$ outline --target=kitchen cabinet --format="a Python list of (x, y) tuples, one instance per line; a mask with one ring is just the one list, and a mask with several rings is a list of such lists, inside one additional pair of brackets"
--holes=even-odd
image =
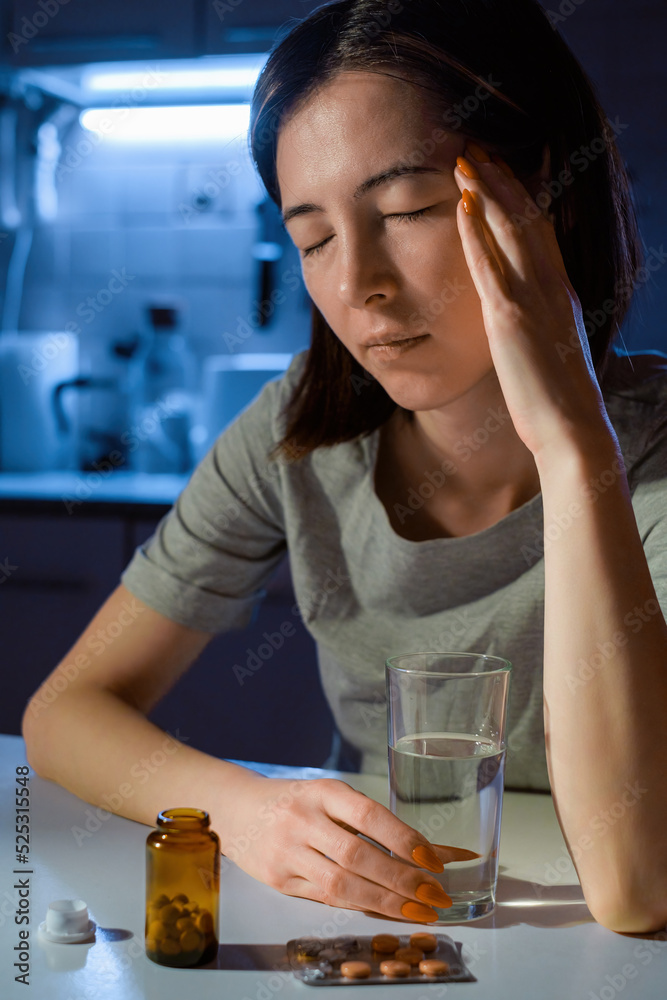
[[(64, 656), (114, 588), (135, 547), (150, 536), (167, 506), (133, 504), (85, 503), (69, 516), (62, 502), (20, 504), (6, 500), (0, 503), (0, 629), (3, 671), (3, 696), (0, 700), (0, 732), (20, 734), (20, 720), (29, 697)], [(314, 641), (294, 612), (295, 602), (287, 559), (267, 586), (267, 593), (249, 628), (214, 637), (197, 661), (149, 715), (150, 719), (188, 744), (218, 757), (319, 766), (328, 758), (335, 726), (319, 682)], [(248, 675), (248, 657), (261, 647), (264, 652), (259, 668)]]
[(19, 733), (21, 716), (29, 696), (65, 654), (116, 584), (123, 567), (125, 523), (109, 515), (92, 518), (68, 517), (61, 503), (64, 516), (40, 513), (38, 506), (29, 514), (0, 511), (0, 638), (2, 652), (3, 696), (0, 700), (0, 730), (10, 733)]
[(207, 54), (224, 54), (262, 52), (270, 49), (278, 35), (286, 32), (295, 20), (300, 20), (322, 5), (322, 0), (238, 0), (209, 0), (205, 7), (205, 50)]
[(5, 15), (5, 27), (2, 40), (9, 63), (15, 67), (72, 64), (117, 60), (148, 60), (189, 57), (199, 54), (201, 0), (134, 0), (120, 3), (116, 0), (14, 0), (9, 6), (11, 15)]
[(0, 62), (16, 67), (78, 64), (102, 61), (150, 60), (195, 57), (208, 54), (251, 53), (269, 51), (281, 27), (295, 19), (301, 19), (322, 4), (322, 0), (131, 0), (13, 0), (0, 11)]

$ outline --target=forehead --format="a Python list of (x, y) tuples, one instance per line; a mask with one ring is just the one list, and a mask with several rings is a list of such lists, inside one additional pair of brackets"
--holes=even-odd
[[(373, 72), (344, 71), (309, 97), (282, 126), (277, 143), (277, 174), (283, 197), (288, 193), (298, 194), (294, 185), (326, 183), (327, 177), (340, 179), (340, 175), (367, 173), (397, 159), (409, 160), (412, 153), (422, 148), (425, 141), (433, 138), (438, 129), (437, 112), (417, 86), (404, 79)], [(463, 137), (440, 130), (440, 135), (428, 160), (453, 165), (463, 146)]]

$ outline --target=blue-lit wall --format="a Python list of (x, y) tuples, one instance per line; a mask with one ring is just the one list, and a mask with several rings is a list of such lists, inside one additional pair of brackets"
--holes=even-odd
[[(107, 340), (126, 336), (145, 325), (145, 304), (178, 297), (186, 303), (183, 329), (198, 356), (223, 351), (290, 351), (304, 341), (304, 299), (302, 283), (281, 282), (287, 298), (272, 325), (232, 347), (224, 334), (235, 335), (240, 319), (251, 320), (257, 293), (252, 247), (259, 237), (256, 204), (264, 198), (245, 147), (245, 136), (231, 143), (141, 145), (103, 140), (95, 147), (88, 133), (75, 124), (67, 136), (58, 170), (58, 219), (37, 228), (27, 270), (20, 326), (24, 329), (63, 329), (72, 321), (80, 328), (85, 357), (92, 364), (104, 360)], [(125, 275), (126, 285), (106, 307), (91, 309), (85, 301), (107, 287), (115, 270)], [(285, 242), (285, 256), (277, 270), (298, 273), (298, 256)]]
[[(273, 292), (279, 304), (264, 303), (266, 324), (259, 325), (260, 265), (252, 250), (267, 235), (267, 223), (262, 223), (257, 206), (266, 199), (247, 152), (245, 133), (219, 143), (122, 143), (112, 134), (96, 141), (75, 121), (64, 136), (56, 175), (57, 213), (51, 222), (37, 221), (25, 275), (19, 329), (34, 331), (72, 330), (79, 339), (79, 371), (88, 376), (117, 379), (120, 386), (128, 381), (129, 367), (112, 349), (117, 342), (126, 343), (136, 334), (147, 335), (147, 306), (176, 304), (180, 318), (178, 332), (184, 335), (189, 351), (188, 389), (196, 396), (201, 396), (203, 363), (209, 355), (248, 353), (294, 353), (309, 341), (309, 310), (297, 252), (274, 222), (269, 228), (283, 255), (273, 265)], [(78, 420), (84, 438), (92, 426), (96, 433), (133, 425), (126, 400), (98, 390), (77, 393)], [(90, 461), (96, 449), (84, 446), (80, 450)], [(263, 212), (277, 213), (272, 203)]]
[(617, 142), (628, 167), (635, 197), (641, 231), (652, 270), (641, 275), (631, 310), (621, 330), (629, 350), (648, 348), (667, 351), (667, 259), (664, 253), (667, 242), (667, 195), (664, 166), (667, 157), (665, 41), (667, 37), (667, 4), (662, 0), (643, 0), (636, 2), (620, 0), (543, 0), (543, 6), (592, 79), (606, 114), (617, 130)]

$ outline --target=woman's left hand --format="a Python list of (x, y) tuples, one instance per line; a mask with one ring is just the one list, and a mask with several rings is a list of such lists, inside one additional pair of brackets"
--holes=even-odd
[(463, 198), (458, 207), (457, 222), (468, 267), (481, 301), (483, 316), (494, 366), (517, 434), (537, 459), (576, 440), (579, 431), (599, 433), (608, 423), (591, 357), (579, 300), (568, 277), (553, 226), (518, 179), (509, 177), (494, 161), (479, 162), (468, 145), (463, 155), (479, 177), (470, 179), (458, 164), (453, 173), (460, 189), (473, 193), (475, 214), (467, 214)]

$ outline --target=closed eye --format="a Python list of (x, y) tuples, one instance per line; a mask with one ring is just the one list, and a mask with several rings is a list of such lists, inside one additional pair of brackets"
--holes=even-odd
[[(415, 221), (436, 206), (434, 205), (417, 211), (408, 213), (398, 213), (391, 215), (385, 217), (387, 218), (395, 218), (406, 221)], [(303, 258), (319, 254), (332, 237), (329, 237), (314, 247), (303, 249), (302, 253)]]
[(398, 213), (391, 216), (386, 216), (389, 218), (393, 217), (398, 218), (409, 220), (415, 219), (425, 214), (431, 208), (436, 206), (431, 206), (409, 213)]

